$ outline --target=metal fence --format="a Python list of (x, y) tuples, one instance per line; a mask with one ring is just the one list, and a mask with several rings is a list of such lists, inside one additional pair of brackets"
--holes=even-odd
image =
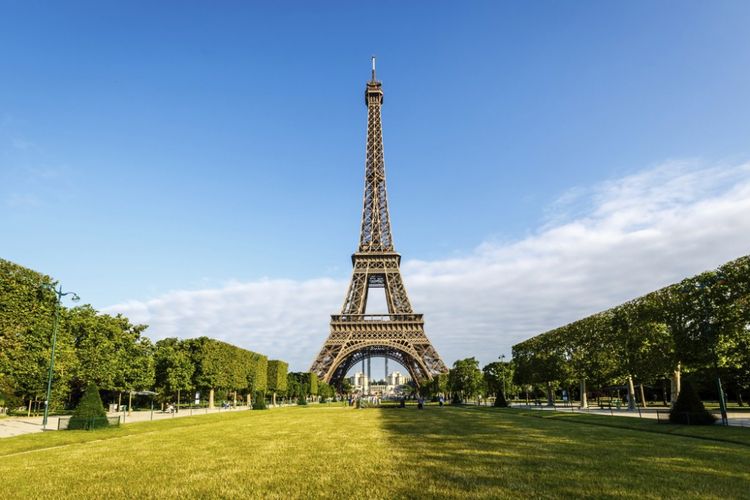
[(120, 426), (121, 416), (93, 417), (75, 417), (68, 416), (58, 418), (58, 430), (93, 430), (99, 428), (105, 427)]

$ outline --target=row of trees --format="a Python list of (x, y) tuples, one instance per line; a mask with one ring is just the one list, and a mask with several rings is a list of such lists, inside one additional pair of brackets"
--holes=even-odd
[[(134, 325), (123, 315), (113, 316), (99, 313), (88, 305), (73, 308), (61, 307), (60, 312), (50, 409), (73, 406), (87, 385), (92, 383), (119, 400), (121, 395), (144, 390), (155, 390), (162, 397), (179, 399), (187, 391), (197, 391), (212, 404), (216, 390), (225, 398), (247, 397), (249, 403), (254, 393), (264, 396), (267, 390), (273, 393), (286, 391), (287, 365), (282, 361), (268, 361), (266, 356), (206, 337), (184, 340), (170, 338), (153, 343), (143, 335), (146, 325)], [(45, 397), (51, 349), (51, 340), (57, 296), (49, 289), (51, 278), (0, 258), (0, 406), (31, 408), (34, 402), (41, 403)]]
[[(276, 391), (277, 385), (276, 372), (283, 371), (283, 378), (286, 374), (286, 363), (279, 361), (269, 362), (266, 356), (220, 341), (204, 337), (194, 339), (183, 339), (169, 338), (158, 341), (155, 345), (155, 387), (162, 395), (176, 395), (179, 404), (181, 391), (197, 391), (208, 395), (208, 406), (213, 407), (216, 391), (221, 391), (222, 399), (232, 399), (236, 402), (238, 398), (245, 398), (250, 405), (255, 394), (260, 394), (263, 398), (267, 390)], [(103, 390), (108, 387), (100, 386)]]
[[(336, 389), (331, 385), (323, 381), (318, 379), (317, 374), (309, 372), (294, 372), (287, 375), (287, 390), (285, 395), (289, 400), (304, 403), (312, 399), (325, 401), (336, 397)], [(347, 392), (344, 388), (343, 392)]]
[[(122, 391), (151, 386), (154, 370), (153, 344), (142, 335), (146, 326), (131, 324), (126, 317), (100, 314), (89, 306), (61, 309), (57, 339), (53, 390), (50, 403), (57, 407), (70, 403), (71, 398), (78, 397), (87, 383), (92, 382), (109, 389)], [(57, 297), (50, 289), (52, 281), (49, 277), (0, 258), (0, 397), (7, 406), (24, 406), (43, 401), (45, 396), (50, 358), (52, 329)]]
[(428, 383), (418, 388), (419, 394), (424, 397), (443, 397), (451, 399), (455, 403), (466, 402), (482, 396), (486, 398), (493, 397), (498, 406), (504, 406), (506, 394), (514, 392), (516, 388), (513, 384), (513, 364), (502, 360), (489, 363), (480, 369), (480, 362), (473, 357), (456, 361), (448, 373), (437, 375)]
[(745, 256), (711, 271), (705, 272), (607, 310), (544, 333), (514, 346), (515, 382), (520, 385), (545, 386), (550, 403), (555, 387), (569, 387), (580, 384), (582, 405), (586, 405), (586, 388), (602, 388), (618, 384), (626, 385), (630, 406), (636, 403), (636, 384), (640, 389), (638, 396), (645, 406), (644, 384), (657, 384), (670, 378), (673, 402), (679, 392), (681, 374), (688, 373), (707, 388), (709, 381), (719, 383), (712, 389), (721, 397), (721, 381), (725, 381), (741, 403), (742, 392), (750, 388), (750, 256)]

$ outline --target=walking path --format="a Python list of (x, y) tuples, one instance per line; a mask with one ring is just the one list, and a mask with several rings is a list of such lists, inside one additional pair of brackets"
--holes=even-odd
[[(640, 413), (636, 411), (629, 411), (625, 408), (617, 409), (607, 409), (595, 408), (581, 409), (576, 407), (566, 406), (551, 407), (532, 405), (513, 404), (512, 407), (543, 411), (554, 411), (619, 416), (650, 419), (665, 418), (669, 408), (655, 408), (641, 409)], [(123, 424), (153, 420), (160, 420), (198, 415), (242, 411), (251, 409), (245, 405), (236, 408), (224, 409), (218, 407), (211, 409), (204, 408), (182, 409), (177, 413), (167, 413), (159, 411), (134, 411), (129, 414), (120, 413), (107, 413), (112, 417), (120, 416)], [(0, 438), (9, 437), (43, 431), (42, 426), (43, 417), (9, 417), (0, 419)], [(728, 414), (728, 421), (730, 426), (750, 427), (750, 414), (746, 412), (730, 412)], [(49, 416), (47, 430), (57, 430), (59, 416)], [(656, 412), (662, 412), (661, 416)]]
[[(152, 411), (148, 410), (144, 411), (133, 411), (129, 414), (122, 412), (108, 413), (108, 417), (120, 417), (123, 424), (153, 420), (160, 420), (207, 414), (232, 412), (248, 410), (248, 406), (238, 406), (240, 407), (227, 409), (216, 408), (210, 409), (206, 408), (182, 409), (177, 413), (167, 413), (156, 410)], [(0, 419), (0, 438), (10, 437), (19, 435), (39, 432), (43, 431), (42, 425), (43, 417), (40, 416), (36, 417), (9, 417)], [(47, 430), (50, 431), (57, 430), (59, 417), (51, 415), (48, 419)]]
[[(544, 411), (574, 412), (576, 413), (595, 414), (609, 416), (619, 416), (639, 418), (660, 419), (668, 418), (669, 408), (649, 408), (637, 410), (629, 410), (625, 407), (618, 409), (600, 408), (590, 407), (586, 409), (582, 409), (574, 406), (559, 406), (552, 407), (533, 405), (512, 404), (512, 407)], [(750, 413), (746, 412), (734, 412), (730, 411), (727, 413), (728, 419), (728, 424), (731, 426), (750, 427)], [(718, 417), (718, 411), (711, 411)]]

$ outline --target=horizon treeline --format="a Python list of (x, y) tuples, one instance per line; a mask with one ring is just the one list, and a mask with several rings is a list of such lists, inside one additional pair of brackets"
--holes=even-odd
[[(120, 394), (133, 391), (155, 391), (168, 398), (181, 391), (197, 391), (212, 400), (215, 389), (224, 391), (222, 397), (242, 395), (246, 396), (267, 391), (268, 359), (265, 355), (246, 350), (208, 337), (180, 340), (172, 338), (153, 342), (142, 334), (148, 325), (136, 325), (120, 313), (114, 316), (98, 312), (89, 305), (66, 307), (61, 305), (55, 353), (55, 362), (50, 407), (52, 411), (72, 407), (89, 383), (94, 383), (103, 391)], [(7, 408), (42, 406), (46, 393), (56, 301), (56, 295), (48, 287), (54, 283), (51, 277), (0, 258), (0, 399)], [(273, 367), (286, 370), (286, 362)]]
[(585, 395), (587, 388), (599, 390), (619, 384), (625, 385), (632, 405), (636, 400), (635, 386), (640, 386), (639, 397), (645, 405), (643, 385), (662, 385), (664, 394), (668, 383), (674, 400), (679, 392), (681, 376), (686, 375), (699, 383), (704, 392), (719, 396), (718, 381), (742, 403), (742, 394), (750, 388), (750, 256), (744, 256), (711, 270), (696, 275), (611, 308), (541, 334), (513, 346), (516, 383), (545, 389), (550, 400), (555, 389), (580, 385), (581, 392)]

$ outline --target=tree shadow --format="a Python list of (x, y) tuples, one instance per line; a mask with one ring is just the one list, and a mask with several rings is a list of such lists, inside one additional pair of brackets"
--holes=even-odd
[(746, 495), (750, 484), (750, 455), (744, 446), (696, 440), (682, 436), (664, 435), (584, 424), (578, 425), (525, 416), (503, 409), (455, 407), (428, 407), (423, 410), (407, 408), (398, 411), (380, 410), (380, 421), (389, 438), (390, 447), (407, 469), (409, 479), (399, 486), (398, 495), (405, 497), (473, 497), (494, 498), (526, 496), (536, 498), (582, 497), (586, 498), (701, 497), (740, 497)]

